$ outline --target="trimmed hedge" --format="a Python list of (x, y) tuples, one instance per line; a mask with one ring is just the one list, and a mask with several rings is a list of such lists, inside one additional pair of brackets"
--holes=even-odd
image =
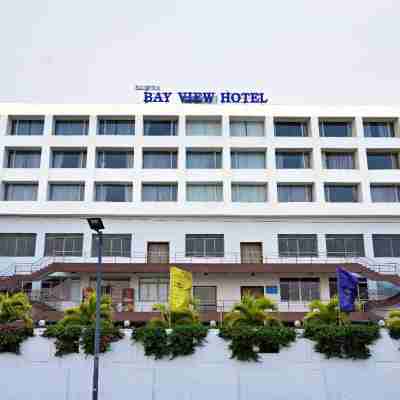
[(10, 352), (16, 354), (20, 354), (20, 349), (21, 343), (30, 337), (34, 337), (33, 329), (31, 328), (14, 326), (11, 324), (0, 325), (0, 353), (6, 352)]

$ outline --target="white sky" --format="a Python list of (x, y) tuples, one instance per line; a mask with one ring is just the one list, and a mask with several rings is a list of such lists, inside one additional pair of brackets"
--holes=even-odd
[(136, 83), (154, 83), (166, 88), (189, 90), (256, 90), (265, 91), (273, 104), (333, 104), (400, 104), (400, 0), (391, 0), (0, 0), (0, 102), (71, 103), (133, 103), (132, 87)]

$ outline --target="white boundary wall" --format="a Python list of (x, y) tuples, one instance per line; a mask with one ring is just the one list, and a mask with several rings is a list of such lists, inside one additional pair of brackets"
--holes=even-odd
[[(262, 355), (262, 361), (258, 363), (247, 363), (230, 360), (228, 344), (217, 336), (217, 331), (211, 331), (203, 348), (198, 349), (193, 356), (178, 358), (172, 361), (164, 360), (156, 361), (145, 356), (141, 344), (132, 345), (130, 338), (131, 331), (127, 329), (124, 339), (112, 345), (112, 350), (100, 357), (100, 400), (138, 399), (143, 400), (212, 400), (216, 399), (247, 400), (266, 397), (270, 400), (287, 399), (306, 400), (397, 400), (400, 395), (400, 343), (390, 339), (386, 332), (382, 332), (382, 337), (372, 348), (372, 357), (364, 361), (356, 361), (332, 359), (326, 361), (323, 356), (313, 351), (313, 342), (306, 339), (298, 339), (290, 348), (282, 350), (279, 354)], [(52, 340), (38, 336), (23, 343), (21, 355), (0, 354), (0, 400), (81, 400), (91, 399), (92, 358), (79, 354), (60, 358), (54, 357), (55, 348)]]

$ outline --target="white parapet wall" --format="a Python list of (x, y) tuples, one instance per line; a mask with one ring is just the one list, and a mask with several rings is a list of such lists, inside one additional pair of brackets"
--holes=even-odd
[[(112, 345), (112, 350), (100, 357), (100, 400), (134, 399), (147, 400), (222, 400), (250, 400), (258, 398), (273, 400), (291, 399), (302, 400), (398, 400), (400, 393), (399, 379), (400, 373), (400, 342), (392, 340), (384, 330), (380, 339), (371, 347), (372, 357), (364, 361), (357, 361), (333, 359), (328, 360), (313, 350), (313, 342), (300, 338), (290, 347), (277, 354), (263, 354), (259, 363), (230, 360), (229, 343), (219, 338), (216, 331), (210, 331), (205, 346), (196, 350), (195, 355), (169, 360), (156, 361), (145, 356), (141, 344), (132, 344), (130, 337), (132, 331), (126, 330), (124, 339)], [(91, 398), (91, 390), (93, 358), (82, 354), (70, 355), (59, 358), (54, 356), (55, 349), (53, 340), (41, 337), (38, 329), (35, 337), (27, 340), (22, 346), (21, 355), (0, 354), (0, 400), (86, 400)]]

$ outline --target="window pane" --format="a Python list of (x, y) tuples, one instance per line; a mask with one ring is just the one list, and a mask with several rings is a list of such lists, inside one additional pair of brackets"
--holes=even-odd
[(54, 201), (83, 201), (84, 193), (84, 184), (50, 184), (49, 196), (49, 200)]
[(98, 135), (134, 135), (134, 120), (120, 120), (104, 119), (100, 119), (99, 122)]
[(305, 122), (282, 122), (276, 121), (275, 124), (275, 136), (290, 137), (302, 137), (307, 136), (307, 126)]
[(364, 127), (365, 137), (394, 137), (394, 128), (393, 123), (389, 122), (364, 122)]
[(329, 169), (355, 169), (354, 154), (350, 153), (334, 153), (328, 152), (326, 153), (325, 154), (325, 160), (326, 168)]
[(312, 185), (278, 185), (278, 202), (312, 202)]
[(222, 157), (221, 152), (202, 152), (198, 151), (194, 152), (192, 151), (188, 151), (186, 157), (186, 167), (189, 169), (220, 169), (222, 164)]
[[(124, 234), (120, 235), (116, 234), (107, 234), (103, 236), (103, 255), (106, 257), (131, 257), (131, 244), (132, 236), (129, 234)], [(97, 244), (98, 236), (94, 234), (92, 236), (92, 257), (97, 257), (98, 243)]]
[(46, 234), (45, 245), (45, 256), (66, 256), (81, 257), (83, 250), (83, 234), (70, 234), (60, 233), (58, 234)]
[(364, 246), (363, 235), (326, 235), (327, 257), (363, 257), (365, 253)]
[(186, 237), (186, 257), (224, 257), (224, 235), (192, 235), (188, 234)]
[(143, 184), (142, 191), (142, 201), (177, 201), (177, 184)]
[(297, 169), (310, 168), (310, 154), (302, 152), (301, 153), (289, 152), (277, 152), (276, 157), (276, 164), (277, 168), (282, 169)]
[(320, 123), (320, 135), (324, 137), (351, 137), (352, 135), (352, 126), (351, 122), (329, 122), (325, 121)]
[(11, 233), (9, 234), (0, 234), (0, 257), (31, 257), (35, 256), (36, 234), (23, 234)]
[(86, 153), (81, 151), (53, 151), (52, 156), (52, 168), (85, 168), (86, 164)]
[(154, 120), (144, 120), (144, 136), (177, 136), (177, 121), (173, 120), (172, 121)]
[(266, 185), (252, 184), (232, 184), (232, 202), (267, 202), (267, 189)]
[(264, 123), (261, 121), (230, 121), (230, 136), (235, 137), (264, 137)]
[(400, 235), (381, 235), (375, 234), (371, 236), (373, 237), (374, 257), (400, 257)]
[(317, 235), (285, 235), (279, 234), (278, 237), (279, 257), (318, 257)]
[(97, 154), (97, 168), (133, 168), (133, 152), (127, 151), (99, 151)]
[(88, 121), (86, 120), (56, 120), (55, 123), (55, 135), (87, 135), (88, 131)]
[(10, 150), (8, 153), (8, 162), (7, 164), (8, 168), (40, 168), (41, 151), (19, 150)]
[(132, 186), (128, 184), (96, 184), (96, 201), (119, 202), (128, 202), (132, 201)]
[(373, 202), (399, 202), (400, 200), (400, 188), (399, 186), (391, 185), (371, 185), (371, 197)]
[(243, 152), (235, 151), (231, 153), (231, 168), (236, 169), (264, 169), (266, 165), (266, 161), (265, 152)]
[(38, 184), (12, 184), (6, 183), (4, 187), (4, 199), (8, 201), (37, 201), (37, 192)]
[(11, 123), (11, 135), (42, 135), (43, 133), (44, 124), (44, 120), (27, 120), (21, 119), (19, 120), (12, 120)]
[(170, 169), (177, 169), (177, 152), (161, 151), (143, 151), (143, 168), (149, 168)]
[(368, 164), (368, 168), (371, 169), (394, 169), (398, 168), (397, 155), (396, 155), (392, 153), (369, 153), (367, 154)]
[(327, 202), (358, 202), (358, 191), (357, 186), (353, 185), (325, 185), (325, 196)]
[(207, 201), (218, 202), (223, 201), (223, 197), (222, 184), (187, 184), (186, 188), (187, 192), (186, 194), (187, 198), (187, 201)]
[(209, 121), (191, 120), (187, 120), (186, 125), (186, 136), (221, 136), (221, 123), (218, 121)]

